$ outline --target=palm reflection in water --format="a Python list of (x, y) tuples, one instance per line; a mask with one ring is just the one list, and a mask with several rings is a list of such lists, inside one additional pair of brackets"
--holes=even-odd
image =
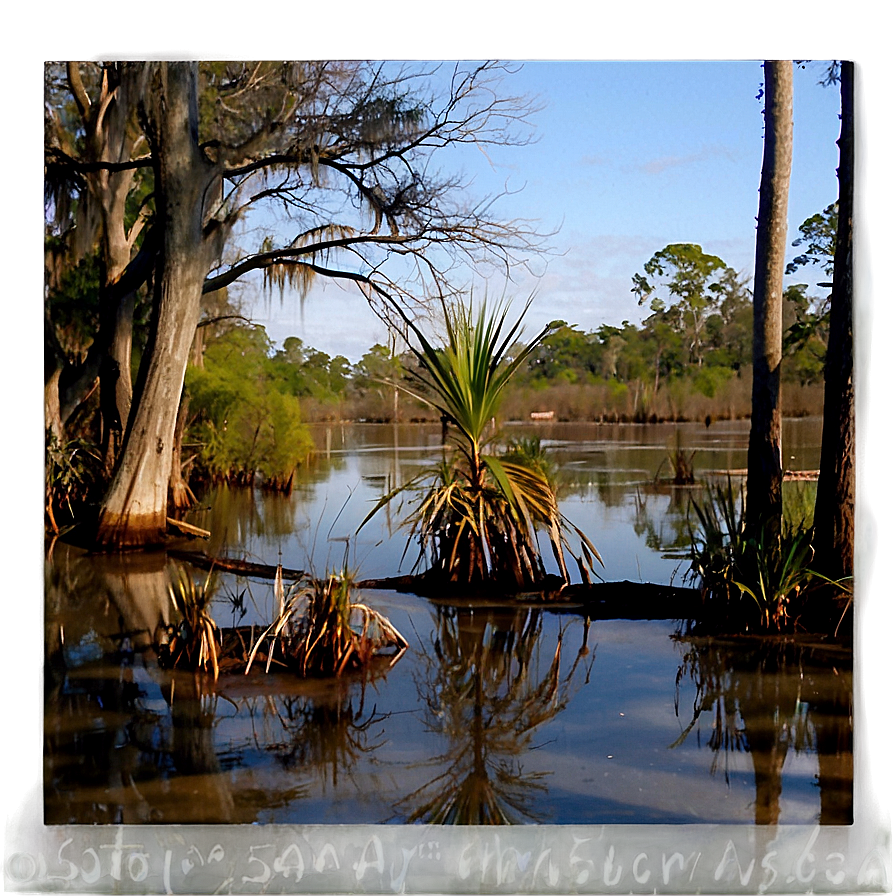
[(370, 711), (365, 706), (366, 683), (377, 671), (369, 669), (358, 682), (332, 681), (327, 693), (311, 696), (283, 696), (258, 698), (251, 709), (254, 717), (259, 706), (266, 730), (261, 740), (284, 768), (316, 771), (324, 788), (328, 783), (338, 788), (340, 771), (352, 778), (353, 768), (362, 757), (372, 755), (386, 740), (381, 724), (390, 714), (377, 713), (375, 705)]
[(851, 652), (843, 648), (779, 639), (744, 639), (737, 642), (690, 638), (683, 641), (688, 645), (676, 681), (676, 709), (678, 713), (681, 683), (687, 676), (695, 687), (692, 718), (672, 747), (680, 746), (695, 729), (700, 743), (700, 720), (704, 713), (711, 715), (711, 733), (707, 745), (714, 753), (710, 773), (715, 774), (722, 759), (727, 782), (730, 756), (738, 751), (750, 754), (755, 784), (755, 824), (776, 825), (780, 817), (784, 762), (790, 749), (797, 753), (815, 752), (818, 756), (819, 824), (851, 824), (853, 819), (852, 678)]
[(549, 790), (541, 780), (548, 772), (526, 771), (522, 758), (532, 748), (532, 739), (538, 728), (564, 710), (578, 683), (586, 683), (589, 669), (577, 677), (577, 669), (587, 655), (588, 621), (577, 621), (583, 628), (582, 646), (568, 670), (563, 671), (563, 637), (571, 623), (559, 629), (555, 643), (543, 631), (544, 615), (538, 611), (475, 612), (451, 608), (437, 608), (431, 652), (422, 657), (422, 673), (415, 679), (427, 730), (447, 742), (447, 749), (436, 757), (417, 764), (417, 768), (441, 769), (436, 776), (396, 804), (399, 820), (438, 824), (509, 824), (545, 821), (533, 803)]

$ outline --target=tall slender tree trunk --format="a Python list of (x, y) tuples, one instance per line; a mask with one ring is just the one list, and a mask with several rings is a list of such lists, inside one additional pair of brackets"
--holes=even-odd
[(787, 242), (787, 213), (793, 137), (793, 74), (791, 61), (766, 61), (764, 65), (765, 79), (765, 135), (759, 199), (754, 286), (753, 369), (751, 430), (749, 439), (746, 519), (749, 532), (756, 534), (762, 531), (773, 538), (780, 530), (782, 507), (781, 386), (783, 280)]
[(176, 420), (188, 357), (200, 311), (203, 282), (213, 257), (212, 242), (204, 231), (204, 201), (218, 172), (199, 147), (197, 66), (193, 63), (147, 63), (142, 108), (154, 158), (157, 212), (162, 228), (162, 244), (155, 281), (154, 307), (150, 338), (138, 378), (136, 402), (126, 430), (120, 460), (101, 509), (96, 536), (98, 547), (124, 548), (162, 541), (166, 527), (168, 491)]
[(822, 443), (819, 478), (815, 509), (815, 537), (816, 561), (819, 571), (834, 579), (851, 576), (853, 571), (855, 483), (855, 436), (853, 368), (853, 240), (852, 235), (854, 167), (854, 63), (844, 61), (841, 66), (841, 113), (838, 220), (831, 301), (830, 330), (824, 373), (825, 382)]

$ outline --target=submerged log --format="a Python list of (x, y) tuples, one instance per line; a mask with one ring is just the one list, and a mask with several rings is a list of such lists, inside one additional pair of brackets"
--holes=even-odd
[[(591, 619), (689, 619), (699, 615), (702, 603), (699, 589), (627, 581), (564, 585), (559, 576), (547, 576), (544, 589), (536, 591), (514, 592), (484, 586), (469, 587), (446, 583), (424, 573), (358, 581), (353, 586), (358, 589), (389, 590), (413, 594), (449, 604), (468, 604), (483, 607), (536, 606), (585, 612)], [(169, 550), (168, 555), (206, 569), (211, 568), (259, 578), (275, 579), (277, 567), (228, 557), (211, 557), (205, 553)], [(307, 575), (302, 571), (283, 568), (283, 578), (295, 580)]]
[(445, 584), (423, 574), (359, 581), (357, 588), (386, 589), (415, 594), (451, 604), (466, 603), (482, 607), (541, 606), (557, 609), (584, 610), (591, 619), (691, 619), (700, 612), (702, 603), (700, 589), (632, 582), (628, 581), (564, 585), (559, 577), (549, 576), (545, 588), (539, 591), (507, 592), (483, 587), (475, 588)]
[[(277, 566), (257, 563), (237, 558), (223, 556), (213, 557), (204, 552), (198, 551), (168, 550), (169, 557), (183, 561), (204, 569), (209, 569), (213, 567), (218, 570), (257, 578), (274, 579), (277, 573)], [(281, 573), (286, 580), (298, 580), (307, 574), (302, 570), (283, 568)]]

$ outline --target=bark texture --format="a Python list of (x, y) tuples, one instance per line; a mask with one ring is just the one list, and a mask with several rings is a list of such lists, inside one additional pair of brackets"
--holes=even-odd
[(747, 498), (747, 529), (755, 534), (764, 531), (772, 538), (779, 531), (782, 510), (781, 385), (783, 279), (787, 246), (787, 212), (793, 141), (793, 74), (791, 61), (766, 61), (764, 65), (765, 77), (765, 133), (757, 229), (754, 294), (752, 413), (748, 453)]
[(838, 222), (831, 301), (830, 333), (824, 375), (825, 382), (821, 460), (815, 510), (815, 548), (819, 570), (834, 579), (851, 576), (853, 572), (855, 482), (855, 456), (853, 316), (853, 195), (854, 173), (854, 64), (844, 61), (841, 66), (841, 135), (838, 143), (840, 148)]
[(175, 426), (188, 357), (200, 311), (203, 283), (213, 255), (204, 217), (204, 203), (217, 172), (198, 145), (197, 66), (193, 63), (157, 63), (146, 64), (141, 107), (155, 162), (157, 210), (161, 225), (162, 244), (156, 276), (151, 334), (137, 384), (140, 393), (126, 431), (118, 466), (101, 510), (96, 537), (98, 547), (123, 548), (158, 542), (164, 538)]

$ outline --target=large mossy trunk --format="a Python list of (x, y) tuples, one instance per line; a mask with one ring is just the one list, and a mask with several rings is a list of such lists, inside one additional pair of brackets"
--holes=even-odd
[(162, 233), (162, 245), (156, 272), (151, 332), (138, 379), (135, 404), (125, 435), (119, 462), (100, 512), (96, 537), (97, 546), (110, 549), (134, 547), (162, 541), (166, 528), (168, 493), (176, 420), (188, 357), (200, 311), (203, 284), (211, 260), (210, 241), (204, 226), (204, 203), (217, 172), (198, 145), (197, 66), (189, 63), (148, 63), (141, 106), (154, 157), (157, 211)]

